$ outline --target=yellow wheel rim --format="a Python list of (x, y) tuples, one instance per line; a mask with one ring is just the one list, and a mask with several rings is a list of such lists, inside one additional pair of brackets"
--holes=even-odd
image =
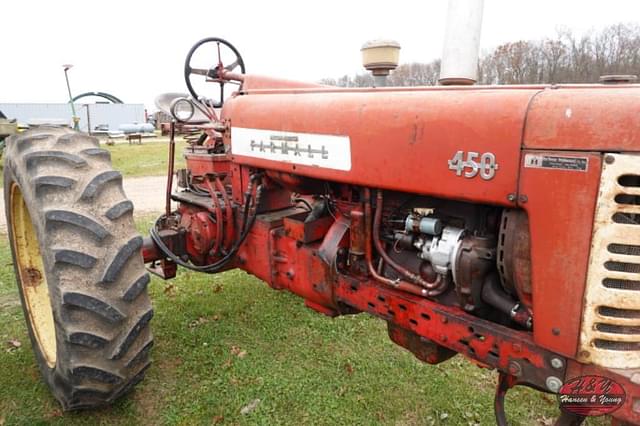
[(41, 352), (50, 368), (54, 367), (56, 360), (56, 340), (53, 314), (43, 262), (38, 241), (31, 218), (18, 184), (13, 183), (10, 192), (11, 214), (11, 226), (13, 237), (13, 243), (19, 275), (19, 283), (21, 287), (28, 318), (34, 335)]

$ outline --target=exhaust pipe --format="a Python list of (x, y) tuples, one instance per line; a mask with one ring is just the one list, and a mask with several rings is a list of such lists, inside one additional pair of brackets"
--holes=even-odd
[(471, 85), (477, 83), (477, 71), (484, 0), (449, 0), (447, 19), (439, 82), (442, 85)]

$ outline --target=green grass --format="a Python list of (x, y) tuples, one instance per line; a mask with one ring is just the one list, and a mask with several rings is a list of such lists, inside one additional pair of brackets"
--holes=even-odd
[[(121, 172), (125, 177), (152, 176), (163, 175), (167, 173), (168, 159), (168, 138), (153, 138), (151, 139), (143, 139), (142, 145), (124, 143), (108, 146), (101, 140), (101, 147), (110, 151), (112, 159), (113, 168)], [(182, 152), (186, 145), (182, 138), (178, 138), (176, 145), (176, 157), (175, 168), (184, 168), (185, 164)]]
[[(153, 278), (150, 288), (156, 314), (152, 323), (156, 344), (152, 354), (154, 363), (146, 378), (134, 392), (111, 408), (74, 414), (62, 413), (42, 382), (34, 361), (17, 298), (7, 239), (0, 235), (0, 425), (5, 424), (150, 424), (184, 425), (199, 424), (372, 425), (453, 425), (494, 424), (492, 409), (495, 374), (475, 366), (459, 356), (437, 366), (422, 364), (409, 353), (389, 342), (384, 321), (364, 315), (326, 318), (304, 307), (301, 299), (284, 292), (275, 292), (257, 279), (237, 270), (217, 275), (205, 275), (182, 270), (176, 279), (166, 282)], [(555, 398), (520, 388), (509, 393), (507, 404), (511, 425), (543, 424), (558, 413)], [(248, 415), (239, 414), (241, 409), (255, 399), (262, 402)], [(151, 219), (138, 220), (140, 231), (145, 233)], [(6, 342), (13, 339), (20, 341), (22, 346), (12, 350)]]
[[(109, 150), (111, 154), (113, 168), (119, 171), (126, 177), (157, 176), (166, 174), (168, 165), (168, 138), (164, 137), (144, 139), (141, 145), (124, 143), (120, 143), (110, 146), (105, 144), (103, 138), (100, 143), (101, 148)], [(181, 137), (177, 137), (176, 144), (175, 169), (186, 167), (182, 152), (187, 145)], [(0, 188), (3, 183), (3, 175), (2, 171), (4, 158), (4, 155), (0, 161)]]

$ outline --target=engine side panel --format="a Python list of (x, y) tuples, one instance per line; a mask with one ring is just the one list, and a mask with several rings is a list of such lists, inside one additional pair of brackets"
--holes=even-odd
[[(542, 346), (567, 356), (574, 358), (579, 339), (583, 300), (597, 193), (601, 172), (601, 156), (595, 153), (551, 152), (524, 150), (523, 155), (519, 191), (519, 203), (529, 216), (531, 240), (531, 270), (534, 318), (534, 340)], [(546, 166), (564, 164), (566, 168), (547, 168), (541, 159), (538, 164), (531, 164), (536, 159), (548, 158)], [(586, 159), (586, 170), (573, 170), (568, 167), (578, 167)], [(565, 159), (564, 163), (554, 159)]]
[[(274, 161), (260, 152), (260, 141), (267, 147), (270, 140), (233, 140), (233, 130), (231, 139), (233, 161), (241, 164), (292, 173), (320, 179), (421, 194), (503, 205), (511, 204), (507, 196), (516, 192), (522, 134), (527, 105), (538, 89), (514, 89), (508, 90), (456, 91), (385, 91), (383, 96), (377, 91), (333, 93), (278, 93), (241, 95), (225, 104), (224, 117), (230, 120), (232, 128), (271, 130), (278, 139), (290, 133), (339, 136), (349, 138), (351, 156), (350, 169), (335, 169), (295, 163), (295, 154), (291, 153), (291, 161)], [(467, 179), (449, 168), (449, 162), (459, 150), (465, 159), (468, 153), (493, 153), (498, 167), (493, 178), (485, 180), (478, 174)], [(255, 156), (246, 155), (248, 148), (238, 149), (238, 143), (248, 144), (254, 145)], [(325, 147), (331, 151), (331, 137)]]

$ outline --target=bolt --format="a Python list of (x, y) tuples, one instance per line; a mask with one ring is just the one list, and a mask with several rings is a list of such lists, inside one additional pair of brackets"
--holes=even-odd
[(581, 350), (579, 354), (580, 358), (589, 358), (590, 356), (590, 352), (583, 350), (582, 352)]
[(522, 375), (522, 369), (520, 365), (520, 364), (515, 361), (510, 361), (508, 365), (508, 369), (509, 373), (510, 374), (514, 376), (519, 377)]
[(518, 198), (519, 202), (522, 203), (526, 203), (528, 201), (528, 197), (525, 195), (520, 195)]
[(560, 389), (562, 387), (563, 383), (560, 379), (554, 376), (550, 376), (546, 378), (546, 385), (549, 390), (554, 393), (557, 393)]
[(560, 330), (561, 329), (553, 327), (555, 328), (552, 328), (552, 334), (556, 336), (560, 335)]
[(443, 324), (447, 324), (448, 323), (448, 319), (446, 317), (442, 317), (441, 320), (441, 321)]
[(555, 357), (551, 359), (551, 366), (555, 369), (562, 369), (564, 366), (564, 362), (559, 358)]
[(613, 164), (615, 161), (615, 157), (612, 155), (606, 155), (604, 160), (606, 164)]
[(512, 193), (511, 193), (507, 195), (507, 200), (511, 202), (514, 202), (516, 199), (516, 195)]

